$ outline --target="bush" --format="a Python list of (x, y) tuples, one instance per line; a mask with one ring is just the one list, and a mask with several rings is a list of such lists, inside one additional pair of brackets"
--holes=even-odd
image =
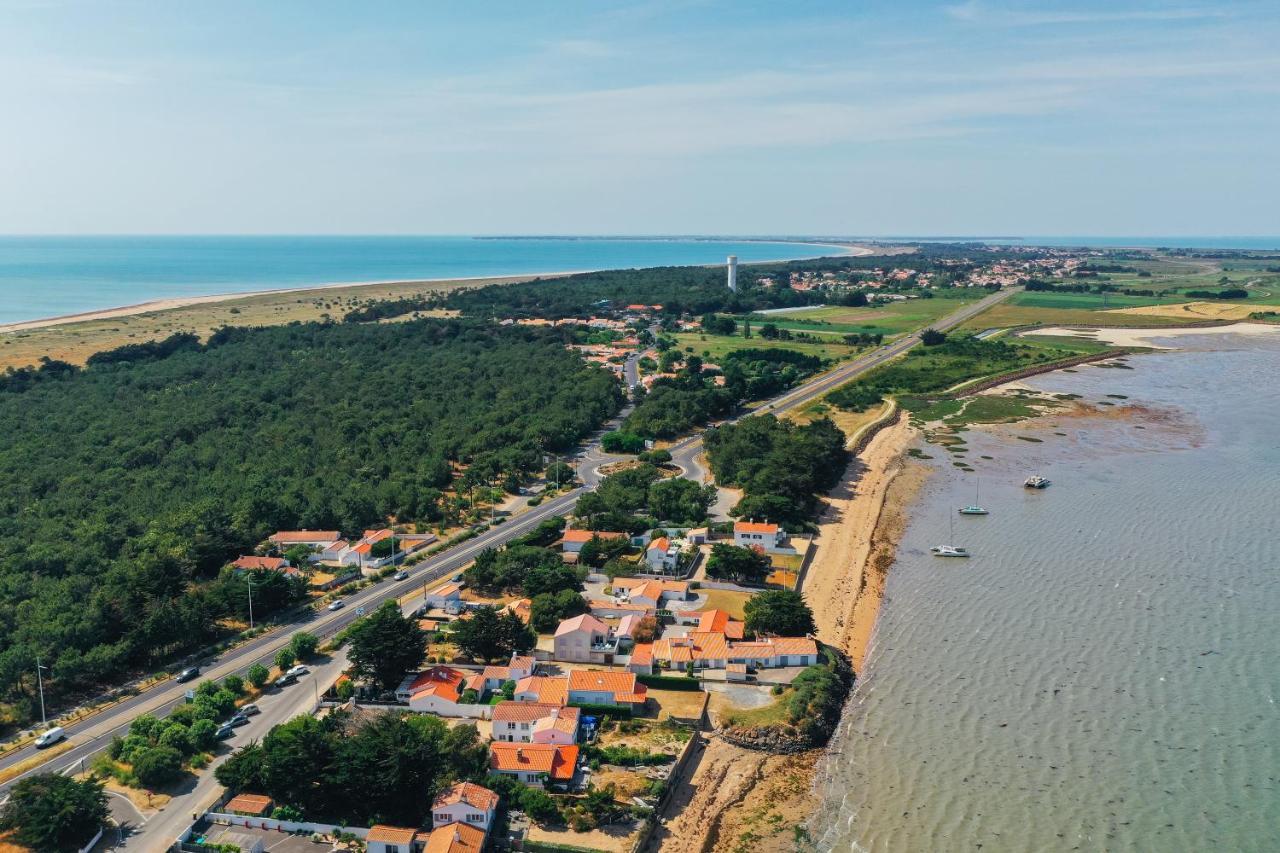
[(289, 648), (297, 659), (302, 660), (311, 658), (317, 651), (319, 644), (318, 638), (309, 632), (301, 631), (294, 634), (291, 638)]
[(244, 692), (244, 679), (237, 675), (233, 674), (227, 676), (223, 681), (224, 688), (234, 694), (239, 695)]
[(696, 679), (691, 679), (686, 676), (676, 677), (653, 675), (637, 675), (637, 682), (656, 689), (663, 689), (693, 691), (701, 690), (701, 683)]
[(160, 788), (176, 782), (182, 776), (182, 755), (174, 748), (167, 746), (154, 746), (142, 750), (132, 761), (133, 771), (141, 784), (150, 789)]
[(293, 666), (296, 661), (296, 656), (290, 647), (284, 647), (279, 650), (275, 656), (274, 661), (276, 667), (282, 670), (286, 670)]
[(631, 432), (615, 431), (604, 435), (601, 440), (602, 447), (607, 453), (640, 453), (646, 450), (644, 437)]
[(246, 676), (249, 683), (255, 688), (260, 689), (265, 685), (269, 677), (269, 670), (262, 665), (254, 663), (248, 670)]

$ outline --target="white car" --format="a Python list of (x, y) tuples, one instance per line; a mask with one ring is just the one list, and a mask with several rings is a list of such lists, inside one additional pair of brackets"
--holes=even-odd
[(309, 673), (309, 669), (304, 665), (296, 665), (287, 670), (286, 675), (292, 676), (296, 678)]
[(340, 599), (336, 599), (329, 604), (327, 609), (331, 611), (335, 611), (340, 609), (344, 607), (344, 602)]

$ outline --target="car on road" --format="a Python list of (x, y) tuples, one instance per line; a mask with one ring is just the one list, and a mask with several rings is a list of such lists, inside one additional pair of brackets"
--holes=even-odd
[(217, 730), (215, 734), (216, 739), (221, 740), (225, 740), (234, 736), (235, 732), (233, 726), (228, 722), (220, 726)]
[(184, 683), (193, 680), (200, 675), (200, 669), (197, 665), (183, 670), (176, 676), (176, 681), (179, 683)]
[(297, 676), (287, 673), (274, 680), (274, 687), (281, 688), (288, 686), (297, 682)]
[(359, 617), (365, 615), (366, 613), (365, 607), (361, 606), (356, 608), (355, 614)]
[(295, 665), (288, 670), (285, 674), (296, 678), (304, 675), (309, 674), (310, 670), (304, 665)]
[(401, 570), (394, 574), (392, 578), (396, 581), (400, 581), (407, 580), (409, 576), (408, 571)]
[(345, 604), (342, 599), (336, 599), (329, 604), (327, 609), (331, 611), (335, 611), (343, 608)]
[(234, 728), (249, 724), (249, 720), (247, 716), (241, 713), (237, 713), (228, 720), (226, 724)]
[(66, 737), (63, 727), (53, 727), (40, 734), (35, 740), (35, 745), (38, 749), (42, 749), (57, 743)]
[(456, 573), (451, 579), (452, 583), (460, 584), (464, 582), (464, 573)]
[(239, 709), (239, 714), (246, 716), (251, 716), (259, 714), (260, 710), (256, 704), (252, 703), (247, 703)]

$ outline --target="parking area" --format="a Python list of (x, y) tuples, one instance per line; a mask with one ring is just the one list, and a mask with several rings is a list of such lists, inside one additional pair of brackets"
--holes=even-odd
[(251, 849), (244, 844), (246, 840), (261, 841), (261, 850), (275, 853), (316, 853), (316, 851), (332, 849), (332, 842), (312, 842), (308, 836), (297, 836), (277, 831), (237, 826), (215, 826), (204, 837), (206, 845), (233, 845), (243, 850)]

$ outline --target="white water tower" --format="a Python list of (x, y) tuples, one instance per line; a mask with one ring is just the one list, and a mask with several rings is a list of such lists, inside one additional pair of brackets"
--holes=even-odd
[(727, 281), (729, 290), (736, 293), (737, 291), (737, 284), (736, 280), (737, 274), (737, 255), (729, 255), (727, 259)]

